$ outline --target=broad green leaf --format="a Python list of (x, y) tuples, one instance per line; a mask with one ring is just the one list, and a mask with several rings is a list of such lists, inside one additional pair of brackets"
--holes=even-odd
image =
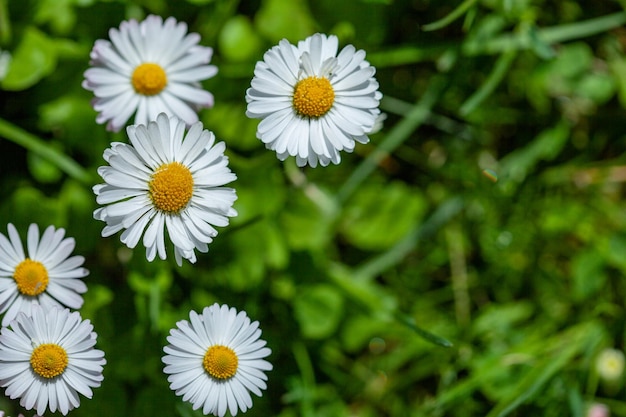
[[(48, 160), (30, 151), (27, 155), (27, 161), (30, 172), (36, 180), (42, 183), (53, 183), (59, 181), (63, 175), (62, 171), (54, 164)], [(50, 146), (57, 148), (59, 148), (51, 143)]]
[(605, 73), (590, 73), (581, 79), (577, 84), (575, 88), (575, 92), (582, 97), (588, 98), (597, 104), (603, 104), (612, 98), (616, 91), (616, 83), (613, 77)]
[(304, 286), (299, 289), (298, 295), (294, 300), (294, 306), (295, 316), (300, 325), (301, 331), (304, 337), (315, 339), (320, 339), (328, 337), (335, 332), (343, 314), (343, 297), (333, 286), (326, 284), (318, 284), (310, 286)]
[(311, 16), (306, 4), (303, 0), (264, 0), (261, 7), (255, 16), (254, 23), (258, 33), (262, 34), (266, 38), (272, 43), (278, 43), (281, 39), (285, 38), (291, 42), (296, 43), (315, 32), (315, 22)]
[(295, 191), (295, 195), (289, 197), (280, 216), (280, 223), (291, 248), (295, 250), (310, 249), (322, 249), (333, 237), (333, 219), (329, 216), (317, 205), (299, 191)]
[(24, 31), (23, 36), (12, 57), (7, 74), (0, 84), (1, 87), (6, 90), (23, 90), (32, 86), (51, 73), (57, 65), (57, 54), (55, 44), (43, 33), (34, 27), (30, 26)]
[(260, 54), (261, 46), (261, 42), (250, 21), (246, 16), (241, 15), (237, 15), (225, 22), (219, 35), (218, 42), (219, 50), (226, 60), (237, 62), (248, 61), (256, 58)]
[(53, 28), (55, 32), (65, 34), (70, 33), (76, 22), (76, 15), (73, 4), (75, 0), (40, 0), (38, 8), (35, 17), (35, 21), (39, 24), (44, 24), (48, 23)]
[(357, 247), (368, 250), (376, 250), (385, 249), (393, 245), (420, 222), (428, 205), (419, 190), (409, 188), (399, 181), (384, 185), (372, 184), (364, 185), (355, 194), (346, 208), (340, 227), (341, 233), (349, 242)]

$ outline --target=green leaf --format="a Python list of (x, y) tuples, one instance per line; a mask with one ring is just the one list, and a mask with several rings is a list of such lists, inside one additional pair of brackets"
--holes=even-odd
[(319, 206), (301, 193), (297, 193), (288, 199), (280, 218), (281, 225), (290, 247), (295, 250), (308, 249), (322, 249), (326, 243), (333, 238), (333, 218), (325, 213)]
[(504, 178), (508, 178), (521, 183), (537, 164), (542, 160), (547, 161), (554, 159), (562, 150), (569, 138), (570, 132), (570, 126), (565, 122), (560, 122), (554, 127), (543, 131), (529, 144), (522, 148), (519, 148), (502, 159), (501, 163), (502, 167), (501, 173)]
[(254, 59), (260, 54), (261, 46), (261, 42), (250, 21), (246, 16), (238, 15), (231, 18), (225, 23), (220, 32), (218, 40), (219, 50), (226, 60), (240, 62)]
[(72, 0), (40, 0), (38, 9), (35, 18), (35, 22), (42, 24), (49, 23), (55, 32), (66, 34), (70, 32), (74, 26), (76, 21), (76, 15), (73, 8)]
[[(42, 183), (53, 183), (59, 181), (63, 175), (62, 171), (54, 164), (48, 160), (30, 151), (27, 155), (27, 162), (30, 172), (36, 180)], [(55, 146), (51, 143), (50, 145), (55, 148), (59, 148), (59, 146)]]
[(284, 38), (293, 43), (303, 39), (312, 34), (315, 30), (315, 24), (308, 10), (305, 2), (301, 0), (265, 0), (256, 15), (254, 21), (257, 31), (271, 42), (276, 43)]
[(34, 27), (30, 26), (25, 29), (23, 37), (16, 49), (12, 57), (7, 74), (0, 85), (3, 89), (15, 91), (23, 90), (32, 86), (51, 73), (55, 69), (57, 62), (57, 54), (55, 45), (53, 41), (46, 37), (46, 35)]
[(294, 300), (294, 306), (295, 316), (300, 325), (300, 328), (304, 337), (315, 339), (322, 339), (328, 337), (335, 332), (343, 314), (343, 297), (333, 286), (326, 284), (319, 284), (311, 286), (305, 286), (300, 289), (299, 294)]
[(616, 90), (616, 83), (613, 77), (607, 74), (601, 73), (592, 73), (585, 76), (577, 85), (575, 90), (578, 95), (588, 98), (598, 104), (604, 104), (612, 98)]
[(351, 200), (342, 219), (341, 232), (349, 242), (357, 247), (368, 250), (377, 250), (389, 248), (420, 222), (427, 208), (426, 200), (417, 189), (412, 189), (400, 182), (394, 182), (389, 184), (369, 184), (360, 188)]

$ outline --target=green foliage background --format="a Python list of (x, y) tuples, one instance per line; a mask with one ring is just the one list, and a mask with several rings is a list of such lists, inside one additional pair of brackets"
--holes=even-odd
[[(625, 349), (626, 208), (622, 197), (626, 178), (626, 29), (626, 2), (602, 0), (343, 0), (178, 0), (0, 0), (0, 48), (13, 56), (0, 85), (0, 227), (12, 221), (24, 236), (30, 222), (63, 227), (78, 241), (75, 253), (86, 257), (88, 291), (81, 314), (92, 320), (107, 361), (103, 385), (71, 415), (199, 416), (169, 390), (160, 357), (168, 330), (193, 311), (218, 301), (247, 311), (260, 325), (272, 351), (268, 389), (247, 414), (253, 416), (563, 416), (584, 416), (591, 402), (606, 403), (614, 416), (626, 416), (624, 377), (614, 386), (603, 384), (595, 368), (596, 355), (606, 347)], [(111, 141), (125, 141), (124, 133), (112, 134), (96, 123), (90, 93), (80, 88), (92, 44), (128, 18), (142, 19), (149, 13), (176, 17), (202, 36), (202, 45), (214, 47), (219, 74), (203, 84), (216, 98), (215, 107), (199, 114), (206, 127), (226, 142), (239, 198), (234, 206), (239, 213), (195, 263), (178, 268), (172, 259), (147, 263), (142, 248), (130, 252), (116, 237), (101, 239), (102, 224), (91, 217), (96, 206), (91, 187), (100, 181), (95, 169), (104, 163), (102, 153)], [(255, 138), (256, 121), (245, 118), (245, 96), (256, 60), (283, 37), (295, 42), (317, 31), (338, 35), (340, 44), (365, 49), (385, 97), (380, 107), (388, 116), (381, 131), (334, 167), (298, 169), (292, 159), (282, 163)], [(23, 409), (3, 397), (0, 406), (14, 416)]]

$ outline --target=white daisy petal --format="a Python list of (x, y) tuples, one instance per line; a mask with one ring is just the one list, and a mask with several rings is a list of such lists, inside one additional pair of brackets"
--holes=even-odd
[(332, 35), (315, 34), (300, 42), (295, 46), (284, 40), (265, 53), (263, 61), (257, 62), (250, 88), (246, 91), (247, 117), (261, 119), (257, 131), (257, 136), (268, 148), (276, 152), (278, 159), (282, 160), (294, 155), (298, 166), (325, 166), (331, 163), (340, 163), (340, 151), (352, 152), (356, 142), (364, 143), (368, 142), (367, 133), (372, 131), (379, 113), (378, 106), (382, 97), (378, 89), (378, 84), (374, 78), (375, 70), (365, 59), (365, 52), (348, 45), (338, 53), (338, 38)]
[[(97, 203), (104, 205), (94, 211), (94, 218), (106, 222), (102, 235), (106, 237), (123, 230), (120, 240), (132, 249), (141, 241), (146, 249), (146, 259), (151, 262), (158, 255), (160, 259), (166, 259), (165, 236), (166, 232), (174, 246), (176, 260), (179, 265), (183, 258), (195, 263), (195, 250), (206, 252), (209, 244), (218, 232), (212, 226), (228, 226), (228, 218), (238, 214), (232, 207), (237, 197), (233, 189), (222, 187), (237, 178), (228, 167), (228, 158), (224, 156), (225, 146), (223, 142), (215, 143), (214, 133), (203, 129), (201, 122), (194, 123), (185, 136), (185, 123), (179, 118), (162, 113), (147, 125), (132, 125), (127, 128), (130, 144), (117, 143), (103, 153), (111, 165), (100, 167), (98, 172), (106, 183), (93, 187)], [(0, 234), (0, 253), (4, 245)]]
[[(80, 405), (79, 393), (91, 399), (93, 388), (100, 386), (103, 366), (106, 362), (103, 352), (93, 348), (97, 337), (88, 321), (83, 321), (78, 312), (71, 313), (68, 309), (54, 308), (47, 309), (34, 303), (31, 308), (31, 314), (20, 313), (9, 327), (3, 327), (0, 331), (0, 386), (6, 388), (6, 394), (13, 399), (20, 398), (20, 404), (28, 410), (35, 409), (38, 415), (42, 415), (48, 410), (52, 412), (59, 411), (64, 415)], [(50, 367), (51, 357), (54, 361)]]
[(162, 112), (174, 113), (190, 125), (198, 116), (190, 116), (189, 112), (195, 113), (198, 109), (213, 107), (213, 98), (211, 94), (198, 88), (199, 82), (212, 77), (217, 73), (217, 68), (209, 64), (213, 52), (211, 48), (198, 45), (200, 35), (193, 33), (187, 34), (187, 25), (170, 17), (164, 21), (161, 17), (151, 15), (141, 22), (132, 19), (121, 23), (119, 29), (112, 28), (109, 32), (110, 41), (97, 40), (90, 54), (92, 66), (84, 72), (82, 87), (94, 93), (93, 107), (99, 113), (96, 118), (97, 123), (105, 123), (109, 130), (120, 131), (135, 112), (135, 124), (146, 124)]
[[(252, 323), (245, 312), (239, 312), (225, 305), (215, 304), (204, 309), (201, 314), (191, 311), (189, 320), (178, 321), (176, 328), (172, 329), (167, 339), (169, 343), (164, 349), (165, 355), (162, 359), (171, 389), (185, 401), (191, 402), (193, 410), (201, 408), (204, 414), (211, 414), (222, 417), (228, 412), (234, 416), (239, 412), (245, 412), (253, 406), (251, 392), (260, 397), (266, 386), (267, 377), (264, 372), (272, 369), (272, 365), (264, 359), (271, 354), (271, 350), (265, 347), (265, 341), (257, 340), (261, 334), (256, 321)], [(245, 356), (238, 353), (246, 347), (248, 352)], [(246, 360), (248, 356), (256, 358), (255, 360)], [(254, 346), (260, 347), (255, 351)]]

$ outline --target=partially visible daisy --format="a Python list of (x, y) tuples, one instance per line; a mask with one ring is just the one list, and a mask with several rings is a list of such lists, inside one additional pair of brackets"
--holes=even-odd
[(599, 375), (603, 380), (612, 381), (620, 381), (624, 375), (625, 363), (626, 361), (624, 353), (620, 350), (611, 348), (606, 348), (600, 352), (596, 360), (596, 369)]
[(264, 359), (271, 354), (271, 350), (265, 346), (266, 342), (260, 338), (261, 334), (258, 321), (251, 322), (245, 312), (223, 305), (214, 304), (210, 307), (205, 307), (201, 315), (193, 311), (190, 314), (190, 321), (183, 320), (178, 322), (167, 338), (169, 344), (163, 349), (166, 354), (162, 359), (166, 366), (163, 371), (169, 375), (170, 388), (185, 401), (190, 402), (194, 410), (201, 408), (205, 415), (210, 414), (223, 417), (228, 409), (234, 417), (240, 409), (243, 413), (253, 406), (250, 392), (262, 397), (262, 390), (266, 389), (267, 376), (264, 371), (272, 371), (272, 365)]
[[(4, 411), (0, 411), (0, 417), (5, 417), (5, 413)], [(18, 417), (24, 417), (24, 415), (23, 414), (19, 414)], [(39, 417), (41, 416), (35, 415), (32, 417)]]
[(257, 63), (251, 85), (246, 94), (248, 117), (262, 119), (257, 130), (257, 137), (264, 142), (267, 148), (276, 151), (278, 158), (283, 161), (289, 156), (295, 156), (298, 167), (308, 164), (312, 167), (340, 162), (340, 151), (352, 152), (356, 142), (365, 143), (369, 141), (367, 134), (374, 129), (379, 111), (378, 107), (382, 95), (378, 90), (378, 84), (374, 77), (375, 69), (365, 59), (365, 52), (348, 45), (338, 53), (338, 38), (332, 35), (316, 34), (293, 46), (285, 39), (265, 53), (264, 60)]
[(30, 314), (33, 305), (39, 304), (46, 308), (61, 307), (80, 308), (83, 303), (82, 293), (88, 291), (85, 283), (80, 279), (88, 275), (88, 270), (82, 267), (84, 256), (70, 256), (75, 246), (75, 239), (65, 237), (65, 229), (56, 229), (52, 226), (47, 227), (40, 240), (39, 235), (39, 227), (35, 224), (29, 225), (27, 237), (27, 255), (25, 253), (17, 231), (13, 224), (8, 224), (8, 238), (0, 232), (0, 314), (4, 314), (2, 326), (8, 325), (21, 311)]
[(209, 64), (213, 52), (211, 48), (198, 45), (200, 37), (197, 33), (187, 34), (187, 25), (170, 17), (164, 21), (158, 16), (150, 15), (140, 23), (135, 20), (123, 21), (118, 29), (111, 28), (109, 34), (110, 40), (97, 40), (91, 52), (91, 68), (85, 70), (83, 88), (94, 92), (93, 108), (99, 112), (96, 122), (107, 123), (107, 130), (119, 131), (136, 111), (135, 124), (145, 124), (155, 119), (160, 112), (176, 115), (190, 125), (198, 121), (197, 109), (213, 106), (213, 95), (201, 88), (200, 81), (213, 77), (217, 72), (217, 68)]
[(223, 142), (215, 143), (215, 136), (198, 122), (191, 126), (186, 135), (184, 122), (175, 117), (169, 117), (163, 113), (147, 125), (128, 126), (127, 131), (131, 144), (115, 143), (104, 152), (104, 158), (110, 165), (97, 169), (106, 183), (94, 186), (98, 204), (104, 205), (94, 212), (94, 218), (106, 222), (101, 236), (108, 237), (122, 230), (121, 241), (133, 249), (142, 237), (147, 259), (152, 262), (158, 254), (161, 259), (166, 259), (165, 230), (173, 244), (176, 261), (181, 266), (183, 257), (193, 263), (197, 260), (194, 249), (204, 252), (208, 252), (208, 245), (217, 234), (215, 226), (227, 226), (229, 218), (238, 215), (232, 206), (237, 197), (234, 189), (222, 186), (237, 178), (228, 167), (228, 158), (224, 155), (225, 147)]
[(12, 399), (20, 398), (20, 405), (28, 410), (35, 409), (38, 415), (42, 415), (48, 410), (52, 412), (59, 411), (64, 415), (80, 405), (79, 393), (90, 399), (93, 395), (92, 388), (99, 387), (103, 379), (102, 372), (103, 366), (106, 362), (103, 352), (94, 348), (97, 336), (88, 320), (83, 320), (78, 312), (71, 312), (67, 309), (53, 308), (46, 310), (39, 306), (34, 306), (30, 316), (22, 313), (7, 327), (2, 328), (0, 332), (0, 386), (6, 388), (5, 394)]

